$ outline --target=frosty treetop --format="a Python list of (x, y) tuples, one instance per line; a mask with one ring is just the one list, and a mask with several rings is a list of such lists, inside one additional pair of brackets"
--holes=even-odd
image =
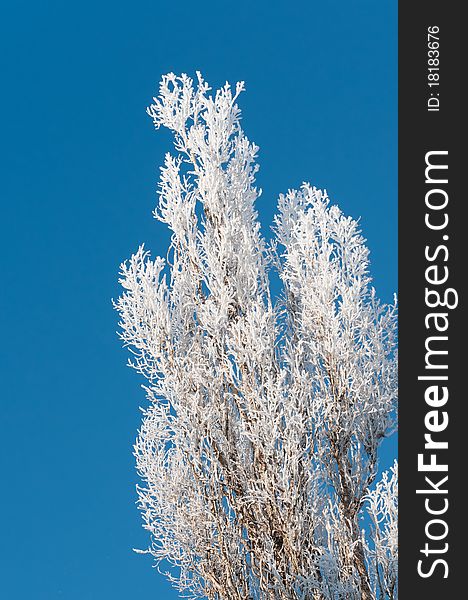
[[(145, 484), (138, 491), (144, 522), (153, 539), (147, 552), (173, 566), (167, 576), (188, 596), (235, 600), (350, 599), (396, 598), (397, 560), (397, 466), (372, 490), (380, 441), (394, 429), (397, 392), (396, 337), (396, 307), (379, 303), (369, 277), (368, 251), (355, 221), (330, 204), (326, 193), (307, 184), (280, 197), (273, 244), (268, 244), (261, 235), (254, 204), (260, 193), (255, 186), (257, 147), (247, 139), (240, 126), (240, 112), (236, 102), (244, 84), (237, 84), (235, 94), (227, 84), (213, 95), (199, 73), (196, 85), (188, 76), (163, 76), (159, 96), (147, 110), (157, 128), (163, 125), (173, 132), (176, 155), (167, 154), (161, 172), (157, 218), (173, 231), (167, 262), (159, 257), (152, 261), (142, 246), (120, 270), (124, 293), (116, 304), (121, 316), (122, 338), (134, 354), (132, 364), (145, 378), (148, 403), (135, 448), (138, 470)], [(273, 304), (268, 277), (269, 269), (277, 269), (284, 287), (280, 302)], [(372, 526), (365, 533), (359, 520), (367, 505)]]

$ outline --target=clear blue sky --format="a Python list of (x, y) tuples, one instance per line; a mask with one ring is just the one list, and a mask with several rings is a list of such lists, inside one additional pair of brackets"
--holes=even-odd
[[(198, 68), (213, 86), (242, 79), (248, 88), (241, 98), (246, 134), (260, 146), (261, 169), (257, 181), (264, 191), (258, 207), (267, 230), (271, 221), (278, 193), (307, 181), (325, 188), (346, 213), (362, 217), (362, 227), (370, 245), (373, 273), (380, 296), (388, 302), (397, 286), (397, 2), (355, 1), (277, 3), (272, 1), (200, 2), (83, 2), (75, 3), (60, 1), (3, 3), (0, 21), (1, 111), (1, 307), (1, 492), (0, 597), (6, 600), (131, 600), (139, 598), (170, 599), (178, 596), (151, 567), (151, 559), (133, 554), (132, 547), (145, 547), (147, 539), (134, 503), (136, 477), (131, 449), (140, 419), (138, 407), (144, 401), (137, 375), (125, 367), (126, 355), (115, 335), (117, 324), (110, 298), (118, 296), (117, 267), (143, 240), (154, 253), (163, 253), (168, 238), (163, 226), (152, 219), (158, 168), (169, 145), (169, 134), (154, 131), (144, 109), (155, 93), (160, 76), (168, 71), (194, 73)], [(383, 455), (387, 464), (395, 443)]]

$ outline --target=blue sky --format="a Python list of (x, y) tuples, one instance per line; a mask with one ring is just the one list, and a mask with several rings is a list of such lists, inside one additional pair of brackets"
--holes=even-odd
[[(1, 496), (0, 597), (10, 600), (129, 600), (135, 598), (171, 599), (178, 596), (152, 568), (150, 559), (133, 554), (132, 547), (145, 547), (147, 540), (135, 505), (135, 476), (131, 449), (140, 419), (139, 405), (144, 401), (138, 376), (125, 366), (127, 356), (115, 336), (117, 318), (110, 299), (118, 296), (117, 266), (143, 242), (155, 253), (165, 253), (168, 232), (151, 217), (159, 166), (171, 139), (166, 132), (155, 132), (145, 112), (163, 72), (202, 72), (213, 87), (243, 79), (248, 91), (241, 96), (245, 133), (260, 146), (258, 185), (264, 189), (258, 208), (267, 232), (279, 193), (307, 181), (325, 188), (346, 213), (359, 217), (371, 250), (372, 270), (380, 297), (389, 302), (397, 284), (397, 2), (354, 1), (278, 3), (271, 1), (243, 2), (83, 2), (76, 4), (59, 2), (3, 4), (0, 30), (2, 144), (1, 149), (2, 271), (0, 323), (2, 335), (1, 454), (2, 491)], [(396, 446), (388, 443), (382, 459), (387, 465)]]

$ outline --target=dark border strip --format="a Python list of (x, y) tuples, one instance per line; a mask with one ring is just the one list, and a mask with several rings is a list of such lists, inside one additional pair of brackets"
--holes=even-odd
[(462, 377), (468, 368), (465, 364), (467, 327), (463, 317), (465, 298), (462, 288), (466, 265), (468, 232), (462, 213), (468, 201), (468, 191), (461, 192), (461, 178), (468, 170), (464, 164), (468, 151), (461, 146), (466, 124), (463, 90), (466, 76), (465, 46), (468, 32), (462, 32), (462, 18), (454, 3), (430, 0), (422, 3), (399, 2), (399, 260), (400, 342), (399, 451), (400, 475), (399, 535), (400, 600), (421, 598), (425, 600), (466, 597), (463, 585), (466, 527), (468, 500), (465, 490), (467, 483), (468, 429), (465, 415), (468, 396)]

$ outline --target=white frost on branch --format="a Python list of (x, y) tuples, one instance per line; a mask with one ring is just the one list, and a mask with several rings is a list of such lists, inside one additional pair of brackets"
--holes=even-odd
[(367, 553), (369, 564), (369, 570), (375, 588), (379, 590), (381, 598), (395, 598), (397, 594), (398, 570), (398, 466), (396, 459), (389, 472), (384, 472), (381, 479), (373, 490), (367, 496), (367, 511), (371, 520), (371, 537), (367, 547)]
[[(139, 505), (152, 540), (149, 550), (159, 566), (169, 564), (167, 575), (184, 595), (222, 600), (368, 599), (397, 596), (389, 565), (396, 564), (396, 545), (391, 543), (386, 520), (379, 517), (397, 499), (381, 500), (386, 493), (396, 493), (396, 485), (383, 482), (369, 492), (376, 474), (379, 443), (396, 428), (396, 305), (381, 305), (371, 285), (367, 249), (357, 223), (330, 204), (326, 193), (307, 185), (281, 196), (275, 224), (276, 241), (269, 247), (261, 235), (254, 204), (260, 193), (255, 186), (257, 147), (243, 135), (237, 102), (243, 83), (233, 92), (228, 84), (213, 95), (199, 73), (196, 86), (189, 77), (170, 74), (162, 78), (159, 96), (147, 110), (157, 128), (164, 126), (173, 131), (176, 156), (167, 154), (161, 172), (158, 207), (154, 215), (173, 232), (167, 259), (152, 259), (142, 246), (120, 270), (124, 292), (116, 304), (121, 316), (122, 338), (133, 354), (131, 365), (146, 378), (145, 389), (149, 400), (135, 447), (137, 467), (144, 484), (138, 488)], [(276, 307), (271, 300), (268, 271), (276, 267), (283, 284), (283, 302)], [(373, 517), (372, 539), (363, 539), (359, 525), (366, 499)]]

